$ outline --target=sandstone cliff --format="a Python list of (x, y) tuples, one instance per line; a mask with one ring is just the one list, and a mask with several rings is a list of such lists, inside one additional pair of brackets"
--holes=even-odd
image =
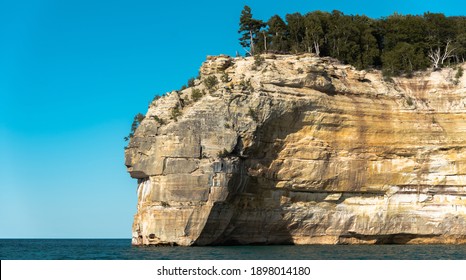
[(138, 203), (133, 228), (133, 245), (162, 244), (193, 245), (226, 244), (276, 244), (417, 243), (466, 243), (466, 78), (455, 79), (456, 69), (422, 73), (412, 78), (396, 78), (386, 82), (378, 71), (359, 71), (328, 58), (321, 58), (310, 55), (264, 55), (259, 59), (249, 58), (209, 57), (202, 66), (200, 79), (195, 81), (193, 87), (177, 92), (172, 92), (153, 102), (125, 152), (127, 168), (131, 176), (138, 179)]

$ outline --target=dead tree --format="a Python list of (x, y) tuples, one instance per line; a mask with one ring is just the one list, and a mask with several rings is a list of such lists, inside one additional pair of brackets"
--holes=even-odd
[(453, 54), (452, 54), (455, 49), (456, 48), (451, 47), (451, 40), (448, 40), (442, 54), (442, 47), (438, 47), (434, 50), (431, 48), (428, 54), (428, 56), (433, 66), (434, 70), (439, 69), (439, 66), (443, 65), (446, 59), (453, 57)]

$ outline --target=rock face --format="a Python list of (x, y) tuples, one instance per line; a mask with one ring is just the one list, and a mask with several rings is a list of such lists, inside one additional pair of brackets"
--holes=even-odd
[(125, 151), (126, 163), (131, 176), (138, 179), (138, 204), (133, 226), (133, 245), (290, 244), (431, 243), (466, 243), (466, 78), (455, 78), (455, 69), (421, 73), (411, 78), (397, 78), (386, 82), (378, 71), (359, 71), (328, 58), (321, 58), (310, 55), (264, 55), (259, 58), (208, 57), (192, 87), (178, 92), (172, 92), (154, 101)]

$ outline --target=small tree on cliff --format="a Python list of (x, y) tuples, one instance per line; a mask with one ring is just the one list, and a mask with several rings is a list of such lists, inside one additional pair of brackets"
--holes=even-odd
[(245, 48), (249, 48), (250, 51), (246, 50), (250, 56), (254, 55), (256, 51), (255, 46), (259, 39), (261, 28), (265, 27), (265, 24), (260, 20), (253, 19), (251, 9), (249, 6), (245, 6), (241, 13), (240, 20), (240, 27), (238, 31), (242, 36), (240, 38), (240, 44)]
[(134, 117), (131, 127), (131, 130), (128, 136), (123, 138), (125, 141), (129, 141), (134, 135), (134, 134), (140, 123), (144, 120), (145, 116), (143, 114), (139, 113)]

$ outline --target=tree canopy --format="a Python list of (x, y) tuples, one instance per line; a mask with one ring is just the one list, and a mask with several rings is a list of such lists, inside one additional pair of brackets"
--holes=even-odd
[(241, 45), (246, 48), (249, 48), (250, 55), (254, 55), (257, 48), (256, 46), (260, 37), (260, 32), (262, 28), (266, 26), (261, 20), (257, 20), (252, 18), (252, 13), (250, 7), (245, 6), (241, 13), (240, 20), (240, 27), (238, 33), (242, 34), (239, 40)]
[(385, 75), (395, 75), (410, 74), (415, 71), (431, 67), (435, 69), (448, 65), (464, 62), (466, 55), (466, 17), (448, 17), (439, 13), (425, 13), (421, 15), (401, 15), (396, 13), (387, 17), (376, 19), (372, 19), (363, 15), (345, 15), (341, 12), (335, 10), (330, 13), (318, 11), (311, 12), (304, 15), (298, 13), (286, 14), (285, 20), (276, 14), (266, 21), (253, 18), (251, 8), (246, 5), (241, 14), (239, 31), (241, 35), (240, 42), (250, 55), (261, 53), (314, 53), (319, 56), (328, 56), (336, 58), (345, 63), (351, 64), (360, 69), (368, 69), (373, 68), (382, 69)]

